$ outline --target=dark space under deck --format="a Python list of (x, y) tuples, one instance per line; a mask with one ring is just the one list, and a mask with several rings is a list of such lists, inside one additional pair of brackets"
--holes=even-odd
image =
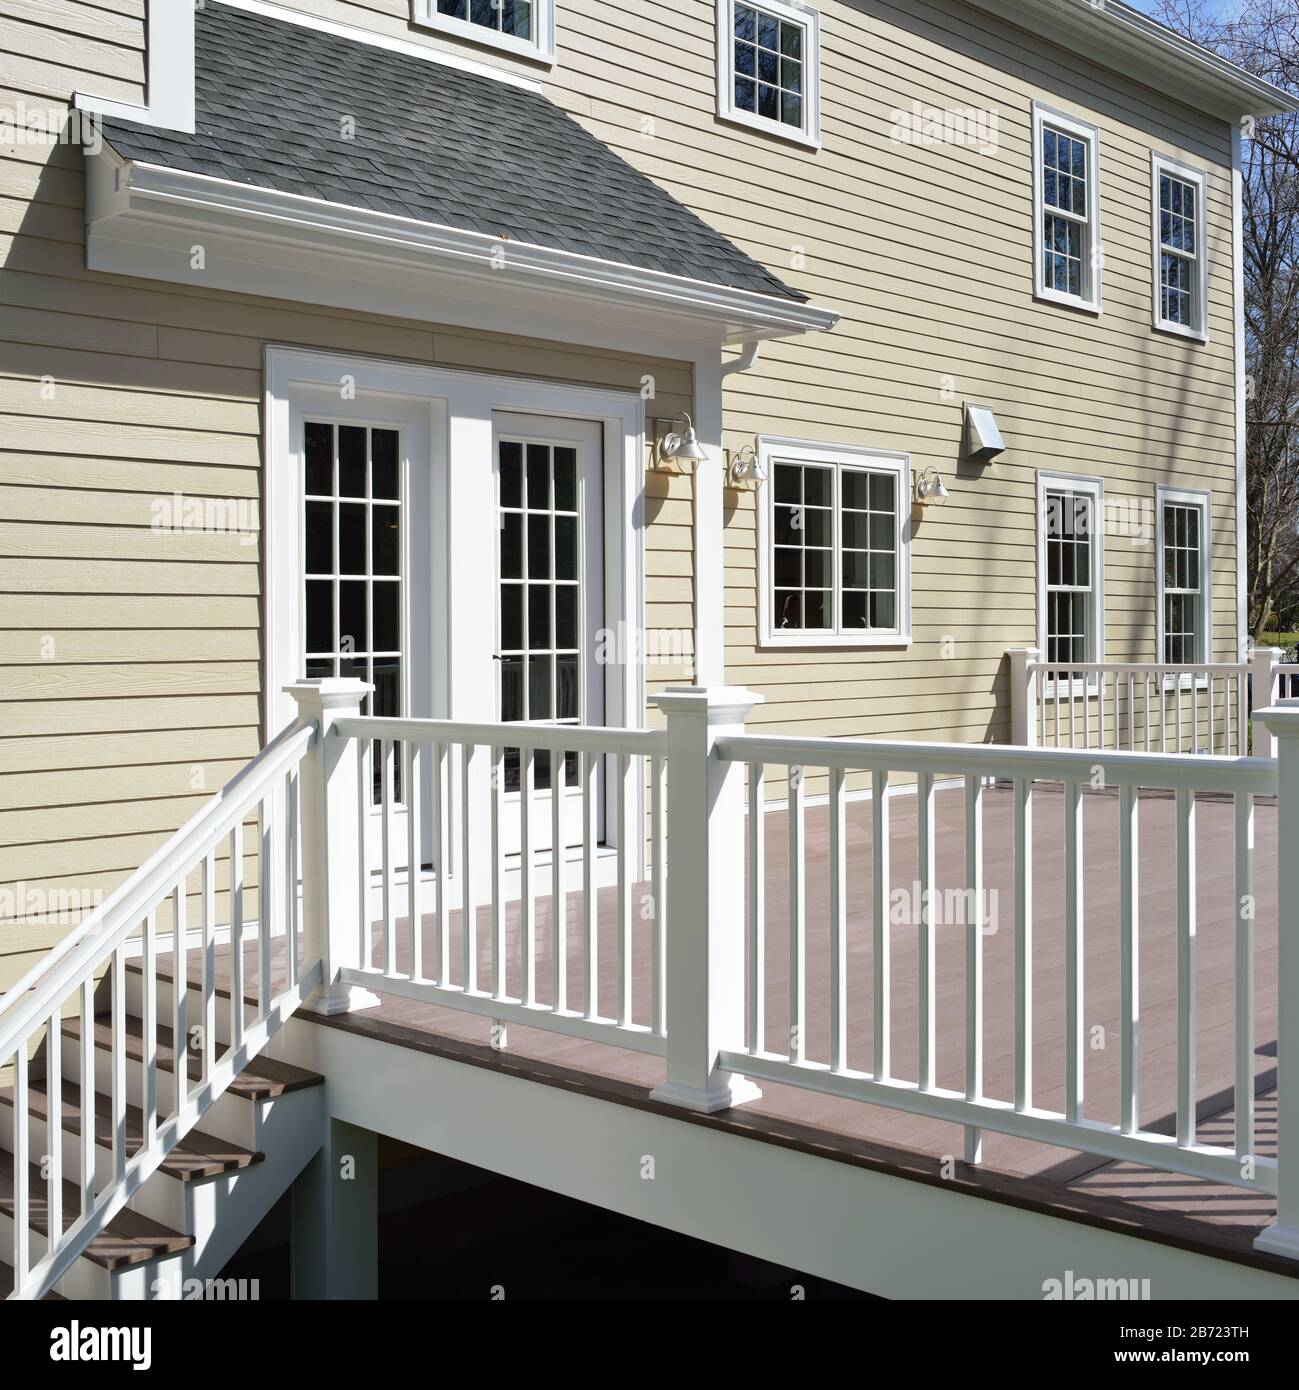
[[(662, 1059), (511, 1024), (507, 1050), (490, 1048), (487, 1018), (385, 995), (380, 1007), (314, 1022), (465, 1062), (843, 1161), (1299, 1276), (1299, 1265), (1253, 1251), (1252, 1241), (1275, 1217), (1275, 1200), (1250, 1192), (986, 1132), (981, 1167), (956, 1162), (954, 1177), (940, 1177), (942, 1158), (963, 1152), (959, 1126), (780, 1085), (765, 1085), (762, 1100), (713, 1117), (682, 1113), (648, 1099), (665, 1072)], [(1203, 795), (1197, 801), (1199, 1139), (1230, 1147), (1232, 1140), (1234, 885), (1231, 799)], [(1176, 957), (1172, 797), (1153, 792), (1140, 802), (1141, 1119), (1144, 1127), (1171, 1132), (1176, 1080)], [(1103, 1030), (1103, 1046), (1085, 1051), (1085, 1111), (1089, 1118), (1117, 1120), (1119, 1092), (1119, 894), (1117, 797), (1099, 792), (1085, 796), (1085, 1024)], [(1064, 1108), (1063, 797), (1045, 785), (1034, 793), (1034, 1103)], [(985, 885), (997, 907), (996, 930), (985, 936), (985, 1094), (1010, 1098), (1013, 1072), (1012, 808), (1010, 791), (989, 787), (985, 797)], [(1256, 1153), (1275, 1156), (1276, 918), (1275, 804), (1259, 802), (1256, 820)], [(870, 804), (848, 805), (849, 1065), (869, 1071), (872, 1051)], [(827, 853), (824, 807), (807, 810), (807, 1053), (813, 1061), (828, 1056)], [(782, 1045), (787, 1016), (787, 832), (783, 811), (767, 815), (767, 1043), (775, 1051)], [(938, 1085), (963, 1088), (964, 948), (961, 926), (938, 927)], [(893, 927), (893, 1075), (914, 1077), (916, 1052), (916, 931)], [(937, 887), (963, 886), (964, 834), (960, 791), (937, 793)], [(915, 875), (915, 798), (901, 794), (891, 801), (891, 882), (908, 888)], [(614, 890), (600, 891), (600, 997), (602, 1014), (615, 1012)], [(635, 1021), (648, 1022), (650, 927), (635, 910)], [(580, 891), (568, 899), (570, 1007), (581, 999)], [(550, 999), (550, 903), (538, 899), (538, 997)], [(491, 985), (491, 910), (482, 908), (477, 922), (480, 985)], [(509, 992), (518, 989), (516, 905), (510, 909)], [(451, 979), (460, 981), (459, 913), (451, 913)], [(423, 921), (424, 972), (437, 965), (432, 918)], [(398, 970), (407, 959), (408, 931), (399, 920)], [(375, 926), (375, 961), (381, 958), (381, 927)], [(251, 945), (246, 980), (256, 980)], [(188, 967), (197, 979), (197, 952)]]

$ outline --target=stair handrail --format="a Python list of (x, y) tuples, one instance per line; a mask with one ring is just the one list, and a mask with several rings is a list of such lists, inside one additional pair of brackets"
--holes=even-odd
[[(46, 1020), (52, 1007), (71, 992), (116, 947), (184, 874), (189, 874), (223, 833), (245, 816), (279, 772), (297, 762), (316, 737), (316, 723), (299, 719), (279, 734), (70, 933), (52, 948), (0, 1000), (0, 1058), (7, 1056), (26, 1034)], [(16, 1011), (6, 1021), (2, 1014), (15, 1007)]]

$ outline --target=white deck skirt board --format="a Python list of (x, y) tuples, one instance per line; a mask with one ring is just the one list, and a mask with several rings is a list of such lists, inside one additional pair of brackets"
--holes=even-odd
[[(567, 1196), (754, 1256), (891, 1298), (1042, 1300), (1045, 1280), (1066, 1278), (1149, 1278), (1153, 1299), (1222, 1298), (1294, 1299), (1295, 1280), (1256, 1268), (832, 1160), (667, 1116), (293, 1019), (279, 1056), (326, 1072), (331, 1116)], [(654, 1158), (654, 1178), (643, 1178), (645, 1156)]]
[(125, 161), (108, 146), (87, 160), (87, 261), (94, 270), (539, 337), (692, 357), (711, 346), (829, 330), (840, 318), (834, 310), (562, 251), (535, 246), (174, 169)]

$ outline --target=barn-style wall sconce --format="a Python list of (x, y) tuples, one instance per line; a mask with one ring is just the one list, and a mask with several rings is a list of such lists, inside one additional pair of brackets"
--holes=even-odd
[(915, 484), (915, 504), (920, 507), (944, 504), (950, 495), (936, 466), (932, 465), (917, 473)]
[(689, 413), (681, 412), (669, 420), (655, 420), (655, 467), (666, 471), (693, 472), (696, 465), (707, 458), (706, 452), (700, 443)]
[(753, 445), (746, 445), (736, 451), (729, 452), (726, 476), (726, 487), (733, 489), (751, 489), (755, 491), (767, 480), (767, 473), (761, 462)]

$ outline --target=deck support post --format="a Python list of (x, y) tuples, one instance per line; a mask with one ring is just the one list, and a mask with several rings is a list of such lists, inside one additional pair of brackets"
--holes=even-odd
[(378, 1293), (378, 1204), (377, 1197), (378, 1147), (375, 1133), (334, 1119), (327, 1119), (324, 1145), (293, 1184), (291, 1207), (291, 1293), (294, 1300), (374, 1300)]
[(1041, 652), (1036, 647), (1007, 650), (1010, 668), (1011, 712), (1011, 743), (1016, 746), (1033, 747), (1037, 745), (1038, 674), (1030, 668), (1041, 660)]
[(745, 765), (720, 760), (715, 747), (718, 738), (742, 733), (748, 713), (763, 697), (746, 689), (719, 686), (672, 688), (652, 700), (667, 717), (667, 968), (666, 972), (667, 1080), (652, 1092), (653, 1099), (709, 1114), (761, 1096), (757, 1086), (717, 1065), (722, 1051), (744, 1049), (745, 965)]
[(1264, 1230), (1254, 1243), (1257, 1250), (1299, 1260), (1299, 1016), (1294, 1012), (1299, 1003), (1299, 701), (1258, 710), (1258, 719), (1274, 739), (1278, 764), (1277, 854), (1278, 869), (1277, 1016), (1277, 1215), (1275, 1224)]
[[(1264, 722), (1258, 718), (1260, 713), (1271, 708), (1276, 700), (1278, 688), (1278, 665), (1283, 654), (1282, 649), (1274, 647), (1256, 647), (1249, 650), (1250, 703), (1254, 714), (1253, 725), (1253, 751), (1256, 756), (1275, 757), (1276, 749), (1273, 734)], [(1243, 746), (1240, 751), (1244, 754), (1246, 750)]]
[(368, 990), (340, 983), (339, 970), (367, 965), (362, 959), (362, 900), (360, 836), (365, 830), (360, 781), (361, 754), (359, 740), (341, 737), (334, 727), (337, 720), (360, 716), (362, 700), (373, 688), (365, 682), (349, 678), (300, 681), (284, 688), (297, 702), (300, 716), (315, 721), (319, 733), (302, 761), (300, 770), (303, 952), (305, 962), (318, 958), (323, 962), (322, 985), (302, 1007), (312, 1012), (333, 1015), (378, 1005), (378, 997)]

